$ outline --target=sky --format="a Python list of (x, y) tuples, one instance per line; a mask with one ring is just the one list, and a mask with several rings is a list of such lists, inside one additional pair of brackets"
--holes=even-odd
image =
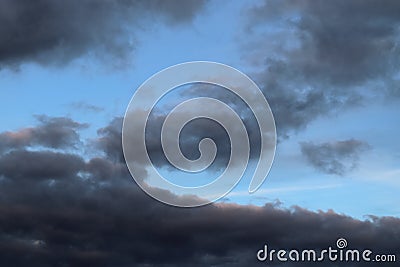
[[(352, 247), (398, 253), (400, 246), (400, 179), (400, 109), (400, 74), (399, 70), (400, 8), (398, 1), (280, 1), (186, 1), (180, 0), (114, 1), (0, 0), (0, 94), (2, 121), (0, 128), (0, 266), (257, 266), (256, 252), (266, 243), (276, 247), (325, 248), (345, 236)], [(203, 183), (211, 180), (223, 171), (230, 152), (226, 133), (210, 121), (202, 121), (187, 126), (182, 132), (180, 142), (183, 153), (192, 159), (199, 157), (197, 147), (202, 138), (211, 136), (217, 144), (219, 154), (211, 168), (189, 180), (188, 174), (174, 170), (165, 158), (159, 142), (159, 126), (173, 108), (184, 100), (199, 96), (214, 97), (233, 107), (245, 124), (250, 138), (250, 163), (242, 180), (232, 191), (214, 204), (192, 209), (172, 207), (158, 202), (144, 193), (135, 183), (126, 167), (121, 144), (122, 120), (130, 100), (137, 88), (150, 77), (165, 68), (179, 63), (201, 60), (227, 64), (248, 75), (259, 87), (270, 105), (276, 123), (277, 141), (275, 158), (269, 174), (259, 190), (250, 195), (247, 190), (260, 148), (257, 126), (248, 107), (223, 89), (205, 85), (179, 87), (161, 100), (151, 115), (151, 126), (146, 140), (153, 164), (172, 181), (183, 183)], [(158, 189), (167, 199), (181, 199), (176, 193)], [(324, 262), (322, 266), (342, 266), (338, 263)], [(148, 166), (140, 165), (145, 177)]]

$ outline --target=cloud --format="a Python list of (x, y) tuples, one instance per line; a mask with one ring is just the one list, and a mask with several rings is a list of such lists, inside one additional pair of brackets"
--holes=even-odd
[(320, 171), (326, 173), (339, 175), (341, 176), (354, 169), (357, 165), (361, 153), (371, 147), (363, 141), (352, 139), (340, 141), (316, 144), (312, 142), (306, 142), (300, 143), (301, 147), (301, 151), (307, 162)]
[[(195, 104), (191, 104), (189, 111), (177, 111), (173, 109), (180, 104), (188, 100), (198, 97), (205, 97), (219, 100), (228, 105), (242, 121), (246, 129), (250, 147), (250, 160), (258, 160), (261, 148), (261, 135), (258, 123), (250, 107), (238, 96), (234, 93), (228, 90), (218, 86), (201, 84), (193, 84), (193, 85), (181, 87), (160, 101), (151, 112), (146, 127), (146, 142), (148, 151), (151, 159), (154, 164), (161, 167), (170, 166), (164, 154), (161, 142), (161, 130), (164, 122), (167, 116), (173, 113), (174, 117), (173, 123), (176, 125), (172, 128), (180, 128), (184, 117), (196, 117), (204, 113), (204, 106)], [(182, 129), (179, 134), (179, 146), (184, 156), (192, 160), (200, 158), (199, 143), (205, 138), (210, 138), (215, 142), (217, 150), (217, 154), (215, 159), (210, 167), (214, 171), (223, 169), (227, 166), (231, 153), (231, 141), (228, 133), (221, 124), (223, 124), (231, 131), (231, 137), (241, 131), (241, 124), (237, 123), (231, 113), (208, 104), (206, 109), (215, 110), (220, 118), (221, 125), (216, 121), (204, 118), (199, 118), (189, 121)], [(165, 138), (171, 145), (178, 137), (167, 132), (163, 134)], [(244, 142), (236, 145), (237, 152), (247, 156)], [(272, 127), (263, 134), (265, 137), (275, 135), (274, 128)], [(133, 118), (143, 116), (144, 110), (134, 110)], [(276, 144), (267, 141), (273, 138), (266, 139), (265, 145), (267, 149)], [(134, 125), (135, 121), (131, 121), (132, 129), (141, 130), (140, 125)], [(231, 163), (235, 166), (235, 161)], [(251, 107), (256, 109), (259, 107)]]
[[(212, 138), (217, 144), (218, 153), (216, 159), (213, 163), (207, 170), (210, 171), (220, 171), (226, 167), (230, 154), (230, 147), (229, 138), (220, 126), (208, 120), (203, 120), (199, 119), (194, 122), (187, 125), (181, 133), (179, 138), (182, 151), (187, 158), (194, 159), (199, 158), (199, 153), (198, 146), (201, 139), (207, 137)], [(92, 141), (91, 145), (101, 151), (102, 151), (107, 162), (99, 159), (91, 163), (95, 172), (98, 167), (93, 167), (99, 163), (107, 174), (110, 170), (107, 161), (119, 166), (122, 165), (125, 167), (125, 159), (122, 149), (122, 127), (123, 117), (116, 117), (106, 126), (98, 130), (98, 137)], [(167, 115), (166, 113), (152, 113), (148, 121), (148, 126), (146, 130), (146, 141), (147, 151), (152, 163), (157, 168), (166, 168), (171, 171), (179, 171), (166, 159), (161, 143), (161, 126)], [(141, 176), (136, 178), (147, 178), (147, 166), (143, 159), (142, 155), (134, 155), (132, 158), (136, 167), (136, 173), (140, 170)], [(143, 116), (143, 110), (136, 110), (134, 116)], [(130, 126), (141, 132), (141, 127), (133, 124)]]
[(105, 152), (106, 157), (114, 161), (121, 162), (125, 162), (122, 149), (122, 127), (123, 117), (116, 117), (106, 126), (101, 128), (97, 131), (99, 138), (95, 139), (94, 145), (99, 149)]
[(76, 110), (87, 111), (91, 112), (95, 112), (97, 113), (105, 110), (104, 109), (104, 108), (91, 104), (86, 103), (82, 101), (78, 101), (80, 102), (74, 102), (69, 106), (72, 108)]
[[(376, 251), (396, 253), (400, 247), (394, 238), (400, 222), (397, 218), (377, 218), (373, 221), (361, 221), (331, 212), (313, 212), (297, 207), (290, 209), (281, 209), (269, 204), (263, 207), (245, 206), (229, 204), (214, 204), (202, 208), (188, 209), (175, 208), (164, 205), (138, 191), (133, 182), (128, 179), (105, 187), (78, 181), (67, 181), (49, 186), (44, 185), (30, 188), (28, 193), (23, 186), (2, 186), (6, 199), (1, 201), (1, 213), (0, 224), (7, 234), (0, 241), (2, 265), (25, 266), (52, 266), (59, 264), (78, 266), (96, 265), (97, 266), (163, 265), (180, 266), (253, 266), (257, 264), (255, 254), (266, 243), (272, 248), (322, 249), (334, 245), (337, 237), (345, 237), (352, 248), (368, 248)], [(326, 263), (326, 266), (341, 266), (340, 263)]]
[(59, 153), (48, 151), (37, 151), (15, 150), (17, 151), (12, 151), (4, 155), (0, 158), (0, 174), (8, 178), (14, 179), (51, 179), (64, 178), (74, 176), (84, 167), (84, 162), (81, 157), (74, 155)]
[[(200, 118), (191, 121), (184, 126), (178, 137), (165, 133), (166, 138), (170, 143), (179, 138), (180, 148), (184, 156), (189, 159), (196, 159), (200, 157), (199, 145), (200, 141), (205, 138), (210, 138), (215, 142), (217, 149), (217, 154), (215, 159), (207, 170), (219, 172), (225, 169), (231, 155), (231, 145), (229, 136), (222, 126), (217, 123), (208, 119)], [(147, 122), (146, 135), (146, 144), (148, 153), (152, 163), (159, 168), (168, 168), (171, 170), (177, 170), (174, 166), (170, 164), (165, 155), (161, 142), (161, 129), (163, 124), (170, 111), (161, 109), (151, 113)], [(122, 150), (122, 117), (117, 117), (108, 125), (98, 130), (98, 137), (92, 144), (103, 152), (107, 158), (115, 162), (125, 163), (125, 159)], [(253, 118), (243, 110), (241, 115), (244, 123), (247, 126), (250, 145), (250, 160), (258, 159), (260, 152), (260, 131), (253, 115)], [(138, 168), (143, 168), (144, 173), (146, 168), (142, 159), (142, 155), (134, 156), (137, 161)], [(131, 117), (143, 116), (143, 110), (134, 110), (135, 114)], [(141, 131), (141, 127), (132, 121), (131, 127), (137, 131)], [(201, 108), (193, 107), (193, 114)], [(179, 120), (182, 114), (175, 114)], [(226, 119), (225, 123), (230, 124), (229, 119)], [(245, 150), (238, 148), (239, 153)], [(226, 118), (230, 118), (230, 114), (226, 114)], [(237, 112), (240, 109), (236, 108)], [(127, 144), (130, 141), (126, 140)]]
[(101, 1), (89, 0), (79, 1), (41, 0), (34, 3), (25, 0), (19, 1), (6, 0), (0, 2), (0, 66), (16, 66), (25, 62), (34, 62), (44, 64), (62, 64), (84, 55), (93, 55), (100, 58), (110, 56), (116, 61), (121, 60), (132, 51), (136, 43), (134, 33), (136, 29), (145, 27), (155, 21), (163, 21), (170, 24), (184, 23), (191, 20), (204, 5), (204, 1), (189, 1), (175, 0), (166, 2), (158, 0), (144, 1), (137, 0)]
[[(99, 131), (99, 143), (104, 155), (86, 159), (81, 156), (70, 154), (68, 146), (58, 151), (30, 151), (13, 148), (0, 156), (0, 227), (2, 231), (0, 238), (0, 265), (9, 266), (137, 266), (256, 266), (256, 252), (266, 244), (277, 249), (306, 248), (324, 249), (328, 246), (334, 246), (338, 237), (345, 237), (352, 248), (369, 248), (376, 252), (397, 253), (400, 247), (396, 238), (400, 220), (392, 217), (373, 217), (365, 222), (332, 212), (314, 212), (298, 207), (283, 209), (273, 203), (260, 207), (222, 203), (189, 209), (170, 207), (151, 198), (138, 188), (129, 175), (124, 164), (120, 162), (118, 141), (108, 143), (112, 136), (118, 136), (120, 121), (117, 117), (111, 124)], [(351, 140), (333, 146), (346, 155), (350, 147), (359, 147), (359, 141)], [(179, 198), (169, 192), (160, 190), (169, 198)], [(325, 262), (325, 266), (337, 266), (342, 264)], [(357, 263), (353, 266), (363, 266)]]
[(336, 1), (328, 3), (321, 1), (273, 1), (266, 1), (249, 11), (248, 18), (243, 45), (243, 51), (251, 65), (256, 67), (252, 77), (259, 83), (268, 99), (275, 116), (279, 135), (285, 137), (296, 131), (303, 129), (312, 121), (321, 116), (342, 111), (369, 101), (374, 101), (391, 96), (398, 96), (398, 88), (399, 50), (400, 5), (398, 1), (386, 1), (384, 5), (377, 6), (375, 1)]
[(298, 67), (305, 78), (313, 80), (322, 79), (328, 83), (346, 86), (364, 82), (377, 77), (381, 78), (395, 71), (398, 58), (398, 51), (397, 42), (399, 35), (398, 27), (400, 23), (400, 4), (396, 1), (386, 1), (385, 5), (377, 6), (375, 1), (347, 1), (341, 0), (326, 4), (324, 1), (298, 1), (294, 3), (290, 1), (265, 1), (263, 6), (254, 10), (253, 14), (257, 16), (259, 20), (265, 19), (278, 18), (282, 15), (288, 24), (295, 28), (300, 42), (296, 48), (287, 52), (287, 56), (292, 56), (291, 63)]
[(76, 122), (67, 117), (50, 117), (43, 115), (38, 115), (36, 118), (40, 125), (33, 127), (25, 128), (12, 132), (11, 131), (0, 133), (0, 154), (11, 149), (18, 149), (31, 146), (42, 146), (56, 149), (63, 148), (75, 148), (76, 145), (80, 144), (80, 140), (78, 132), (79, 130), (87, 127), (89, 125)]

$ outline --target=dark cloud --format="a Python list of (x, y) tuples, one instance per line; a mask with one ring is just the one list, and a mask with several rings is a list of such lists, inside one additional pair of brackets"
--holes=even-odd
[(76, 145), (80, 144), (80, 139), (77, 131), (88, 126), (87, 124), (79, 123), (65, 117), (48, 117), (40, 114), (37, 118), (39, 125), (34, 127), (26, 128), (17, 131), (0, 133), (0, 153), (12, 149), (22, 148), (30, 146), (42, 146), (52, 148), (75, 148)]
[(115, 161), (120, 162), (124, 162), (123, 150), (122, 149), (122, 127), (123, 117), (115, 117), (106, 127), (100, 128), (97, 132), (100, 137), (95, 140), (94, 144), (97, 148), (105, 152), (106, 157)]
[[(188, 159), (195, 159), (199, 157), (199, 152), (198, 147), (200, 140), (206, 137), (212, 138), (216, 142), (218, 151), (216, 159), (213, 163), (207, 170), (219, 173), (226, 167), (230, 154), (230, 145), (229, 138), (221, 126), (208, 120), (199, 119), (185, 126), (179, 137), (181, 151)], [(117, 170), (117, 174), (126, 169), (125, 160), (122, 149), (122, 124), (123, 118), (117, 117), (111, 121), (109, 125), (98, 130), (99, 137), (91, 142), (93, 146), (103, 152), (105, 159), (97, 158), (89, 162), (88, 168), (98, 176), (109, 176)], [(152, 113), (148, 121), (148, 126), (146, 130), (146, 145), (149, 157), (156, 168), (168, 168), (169, 170), (178, 171), (173, 165), (171, 165), (165, 156), (161, 143), (161, 126), (168, 114), (167, 113)], [(140, 154), (134, 162), (137, 172), (141, 169), (141, 178), (147, 178), (146, 164), (143, 161)], [(135, 116), (143, 116), (142, 111), (136, 111)], [(140, 126), (132, 125), (137, 131), (141, 131)], [(129, 139), (125, 141), (129, 144)]]
[(257, 71), (253, 76), (265, 92), (275, 116), (280, 136), (287, 136), (292, 132), (305, 128), (309, 122), (323, 115), (339, 112), (346, 108), (358, 105), (366, 101), (398, 95), (398, 84), (396, 76), (399, 68), (399, 47), (400, 5), (398, 1), (386, 1), (381, 5), (374, 1), (336, 1), (328, 3), (324, 1), (272, 1), (264, 1), (264, 3), (251, 10), (244, 47), (246, 55), (252, 64), (263, 70)]
[(134, 33), (136, 29), (161, 20), (174, 24), (188, 21), (196, 15), (203, 5), (205, 1), (189, 1), (175, 0), (166, 2), (158, 0), (145, 1), (135, 0), (102, 1), (90, 0), (79, 1), (43, 0), (33, 2), (26, 0), (1, 0), (0, 5), (0, 66), (15, 65), (31, 61), (43, 64), (51, 63), (62, 64), (83, 55), (93, 55), (98, 57), (111, 56), (116, 61), (121, 60), (129, 54), (135, 46)]
[(310, 122), (324, 115), (332, 114), (336, 114), (363, 103), (364, 99), (358, 92), (350, 90), (344, 92), (333, 88), (328, 84), (309, 85), (307, 80), (298, 81), (296, 74), (291, 73), (291, 67), (290, 62), (285, 62), (271, 61), (270, 64), (259, 79), (261, 88), (264, 92), (273, 112), (279, 137), (284, 139), (293, 133), (305, 129)]
[(83, 170), (84, 162), (79, 156), (48, 151), (37, 151), (15, 150), (17, 151), (12, 151), (0, 157), (0, 174), (8, 178), (25, 179), (53, 179), (71, 177), (76, 175), (79, 171)]
[(310, 164), (318, 170), (330, 174), (343, 175), (354, 169), (357, 165), (360, 154), (370, 147), (366, 142), (353, 139), (340, 141), (316, 144), (312, 142), (306, 142), (300, 143), (301, 147), (301, 151), (303, 155)]
[(122, 177), (129, 177), (129, 173), (127, 167), (125, 163), (111, 161), (108, 159), (97, 157), (89, 160), (85, 167), (85, 171), (89, 173), (91, 178), (101, 181), (105, 181), (114, 179), (118, 179)]
[[(191, 209), (170, 207), (151, 198), (139, 189), (128, 174), (125, 165), (120, 162), (118, 141), (108, 143), (112, 136), (119, 136), (120, 121), (117, 117), (109, 126), (100, 130), (99, 144), (105, 155), (85, 160), (77, 155), (71, 155), (68, 148), (59, 152), (45, 151), (27, 151), (16, 148), (0, 156), (0, 266), (7, 266), (214, 266), (257, 266), (256, 252), (266, 244), (275, 249), (303, 249), (307, 248), (324, 249), (330, 246), (334, 247), (338, 237), (347, 238), (350, 248), (368, 248), (377, 253), (398, 253), (400, 220), (392, 217), (371, 217), (366, 222), (332, 212), (313, 212), (297, 207), (284, 209), (274, 204), (267, 204), (263, 207), (229, 204), (212, 204), (204, 207)], [(160, 190), (166, 197), (179, 198), (169, 192)], [(346, 146), (358, 146), (356, 141), (347, 141)], [(324, 266), (340, 266), (343, 264), (326, 262)], [(348, 149), (336, 144), (345, 155)], [(352, 266), (365, 266), (362, 262)]]
[[(146, 142), (150, 157), (153, 163), (158, 166), (170, 166), (163, 152), (161, 142), (161, 132), (162, 126), (166, 118), (176, 106), (185, 101), (198, 97), (204, 97), (217, 99), (228, 105), (241, 119), (247, 131), (250, 147), (250, 160), (258, 160), (261, 148), (261, 135), (258, 123), (250, 107), (238, 96), (226, 89), (218, 86), (206, 84), (194, 84), (187, 86), (182, 86), (166, 97), (166, 101), (160, 100), (150, 114), (146, 130)], [(215, 121), (204, 118), (197, 118), (187, 123), (182, 129), (179, 136), (179, 142), (182, 153), (188, 158), (193, 160), (200, 157), (199, 144), (202, 139), (209, 138), (215, 142), (217, 149), (217, 154), (210, 170), (217, 171), (221, 171), (227, 166), (231, 153), (231, 142), (227, 132), (222, 125)], [(223, 119), (221, 122), (226, 127), (232, 125), (232, 132), (238, 132), (241, 128), (239, 124), (235, 122), (229, 112), (220, 110), (209, 105), (205, 108), (217, 110)], [(188, 112), (194, 117), (200, 115), (205, 106), (192, 105), (189, 111), (185, 112), (185, 114), (174, 111), (175, 118), (179, 121), (181, 117), (185, 117)], [(165, 133), (166, 139), (172, 142), (178, 137)], [(132, 117), (141, 116), (140, 111), (135, 111), (138, 113)], [(246, 150), (239, 148), (238, 151), (245, 153)], [(275, 129), (270, 129), (271, 133)]]
[[(200, 157), (199, 144), (202, 139), (206, 138), (210, 138), (215, 142), (217, 149), (217, 154), (215, 160), (207, 171), (222, 172), (227, 165), (231, 154), (231, 145), (229, 137), (224, 128), (219, 124), (211, 120), (198, 118), (185, 125), (180, 133), (179, 138), (180, 148), (184, 156), (192, 160)], [(165, 156), (161, 143), (161, 128), (169, 112), (164, 110), (151, 113), (147, 122), (146, 135), (146, 144), (150, 159), (155, 166), (159, 168), (167, 167), (173, 170), (178, 170), (171, 165)], [(98, 130), (99, 137), (94, 142), (94, 146), (103, 151), (106, 157), (114, 162), (124, 163), (125, 161), (122, 151), (122, 124), (123, 118), (118, 118), (114, 119), (109, 125)], [(260, 132), (254, 118), (246, 115), (243, 116), (243, 121), (248, 130), (251, 153), (250, 154), (250, 160), (258, 159), (260, 151)], [(138, 168), (145, 168), (144, 164), (141, 160), (141, 156), (138, 156)], [(142, 111), (135, 111), (134, 116), (143, 116)], [(177, 137), (166, 134), (168, 141), (177, 138)], [(137, 131), (141, 131), (140, 126), (132, 125)], [(193, 111), (195, 115), (197, 110), (195, 107)], [(230, 123), (228, 119), (224, 123)], [(229, 114), (227, 114), (226, 118), (229, 118)], [(127, 144), (130, 141), (126, 140)]]
[(305, 0), (296, 2), (286, 1), (265, 1), (264, 5), (253, 12), (261, 21), (263, 17), (267, 20), (281, 17), (290, 25), (295, 28), (299, 43), (298, 48), (287, 51), (287, 56), (291, 56), (290, 63), (295, 65), (303, 75), (305, 79), (316, 80), (322, 80), (328, 83), (345, 86), (360, 84), (371, 79), (385, 77), (393, 73), (398, 67), (398, 43), (400, 19), (400, 4), (396, 1), (386, 0), (383, 5), (378, 5), (375, 0), (363, 1), (358, 0), (350, 1), (341, 0), (329, 3), (322, 1), (309, 1)]
[[(27, 192), (22, 184), (2, 186), (2, 191), (0, 226), (4, 232), (0, 240), (0, 261), (2, 265), (23, 266), (146, 266), (150, 265), (169, 266), (256, 266), (256, 252), (266, 244), (271, 248), (302, 249), (309, 248), (322, 249), (330, 246), (334, 247), (337, 237), (346, 237), (351, 248), (368, 248), (378, 253), (397, 253), (399, 248), (398, 230), (400, 222), (397, 218), (374, 218), (374, 221), (361, 221), (331, 212), (313, 212), (297, 207), (290, 209), (280, 209), (270, 204), (260, 207), (225, 204), (215, 204), (200, 208), (188, 209), (170, 207), (157, 202), (138, 190), (128, 176), (126, 180), (106, 186), (93, 185), (83, 181), (66, 181), (50, 186), (43, 185), (30, 188)], [(326, 263), (326, 266), (342, 266), (340, 263)], [(352, 266), (364, 266), (363, 262)]]

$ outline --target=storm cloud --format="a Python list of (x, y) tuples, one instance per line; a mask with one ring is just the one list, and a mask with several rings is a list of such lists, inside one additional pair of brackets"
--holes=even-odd
[(84, 55), (99, 57), (111, 57), (115, 62), (123, 60), (126, 55), (130, 54), (136, 45), (135, 30), (146, 28), (146, 24), (152, 24), (156, 18), (162, 22), (172, 25), (190, 21), (204, 5), (204, 1), (189, 1), (175, 0), (166, 2), (157, 0), (145, 1), (136, 0), (120, 1), (100, 1), (88, 0), (80, 1), (42, 0), (33, 2), (25, 0), (14, 1), (10, 0), (1, 0), (0, 5), (0, 66), (17, 66), (22, 63), (33, 62), (44, 64), (63, 64)]
[[(138, 188), (129, 175), (124, 164), (118, 162), (118, 145), (105, 145), (104, 141), (117, 129), (118, 118), (108, 126), (99, 131), (100, 150), (105, 153), (89, 159), (71, 153), (69, 148), (61, 149), (57, 152), (43, 151), (23, 151), (18, 147), (0, 156), (0, 211), (0, 227), (2, 231), (0, 238), (0, 264), (7, 266), (133, 266), (146, 266), (150, 265), (169, 266), (257, 266), (256, 254), (266, 243), (270, 248), (297, 249), (314, 248), (318, 250), (333, 246), (339, 237), (347, 238), (350, 248), (368, 248), (377, 253), (395, 253), (399, 252), (399, 238), (400, 220), (392, 217), (372, 217), (363, 221), (330, 211), (326, 212), (312, 212), (300, 207), (284, 208), (274, 203), (268, 203), (261, 207), (223, 203), (190, 209), (170, 207), (151, 198)], [(342, 154), (350, 154), (361, 145), (358, 141), (352, 140), (332, 145)], [(342, 264), (325, 262), (324, 266), (337, 266)], [(178, 198), (166, 190), (163, 194)], [(351, 266), (365, 266), (362, 262)]]
[(48, 151), (36, 151), (16, 150), (3, 155), (0, 159), (0, 175), (4, 175), (5, 177), (13, 179), (13, 178), (22, 179), (26, 178), (35, 179), (48, 179), (55, 178), (53, 179), (70, 177), (75, 175), (84, 168), (84, 162), (80, 156), (73, 155)]

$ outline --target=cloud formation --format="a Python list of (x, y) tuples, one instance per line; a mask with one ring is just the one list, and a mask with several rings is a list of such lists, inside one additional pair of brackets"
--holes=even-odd
[[(230, 266), (256, 266), (256, 252), (266, 244), (273, 248), (322, 249), (333, 245), (338, 237), (345, 237), (352, 248), (368, 248), (378, 253), (396, 253), (400, 257), (399, 218), (374, 216), (364, 222), (335, 212), (312, 212), (300, 207), (285, 209), (269, 203), (262, 207), (228, 204), (212, 204), (201, 208), (185, 209), (166, 206), (149, 197), (136, 186), (129, 175), (124, 162), (121, 145), (121, 118), (116, 118), (107, 126), (98, 130), (98, 138), (92, 142), (100, 154), (88, 159), (71, 152), (79, 145), (83, 145), (78, 131), (87, 126), (67, 118), (39, 116), (37, 126), (0, 134), (0, 266), (7, 266)], [(370, 86), (379, 79), (386, 84), (397, 84), (391, 77), (398, 66), (397, 30), (399, 9), (397, 2), (387, 1), (387, 6), (368, 1), (307, 2), (269, 1), (253, 15), (254, 23), (258, 24), (284, 17), (282, 39), (278, 39), (274, 55), (266, 54), (270, 47), (262, 48), (262, 70), (255, 76), (262, 85), (275, 114), (279, 135), (284, 136), (307, 126), (309, 122), (322, 115), (356, 105), (364, 101), (367, 94), (376, 95), (399, 92), (394, 86), (383, 93)], [(191, 19), (203, 3), (187, 1), (106, 2), (91, 1), (75, 2), (47, 1), (43, 0), (34, 4), (28, 1), (0, 1), (0, 66), (30, 61), (44, 63), (63, 63), (88, 53), (100, 53), (104, 51), (118, 57), (130, 51), (133, 44), (123, 37), (126, 30), (122, 25), (137, 21), (135, 17), (146, 13), (159, 14), (170, 23), (177, 23)], [(321, 171), (341, 175), (354, 168), (360, 154), (367, 146), (363, 141), (352, 139), (318, 144), (301, 143), (302, 151), (309, 163)], [(197, 151), (190, 148), (206, 135), (213, 135), (218, 140), (227, 139), (221, 130), (212, 125), (199, 122), (199, 128), (187, 128), (182, 140), (183, 149), (188, 157), (197, 157)], [(161, 152), (157, 139), (150, 133), (150, 149), (157, 159)], [(325, 266), (351, 266), (346, 262), (325, 262)], [(163, 191), (169, 198), (178, 198), (170, 192)], [(247, 121), (246, 109), (241, 108), (243, 118)], [(221, 145), (223, 155), (228, 146)], [(160, 115), (154, 120), (162, 120), (165, 115)], [(362, 262), (352, 266), (365, 266)]]
[[(118, 118), (99, 132), (100, 147), (108, 154), (84, 160), (80, 155), (73, 155), (68, 148), (53, 152), (40, 150), (28, 151), (18, 147), (0, 156), (0, 227), (2, 231), (0, 238), (0, 264), (6, 266), (147, 266), (151, 265), (170, 266), (257, 266), (256, 253), (266, 243), (272, 248), (322, 249), (334, 245), (337, 238), (345, 237), (352, 248), (368, 248), (377, 253), (397, 253), (400, 249), (398, 239), (399, 219), (390, 217), (372, 217), (365, 222), (332, 212), (312, 212), (299, 207), (284, 209), (274, 204), (267, 204), (261, 207), (231, 204), (214, 204), (199, 208), (188, 209), (171, 207), (158, 202), (148, 196), (138, 188), (127, 173), (125, 165), (118, 162), (118, 145), (105, 145), (105, 137), (111, 137), (118, 124)], [(358, 147), (359, 143), (354, 140), (334, 145), (341, 151), (348, 151), (345, 147)], [(327, 263), (323, 266), (341, 266), (341, 263)], [(169, 192), (162, 192), (172, 198), (178, 198)], [(361, 262), (352, 266), (363, 266)]]
[(374, 101), (391, 96), (398, 96), (399, 85), (397, 75), (399, 67), (399, 47), (400, 5), (398, 1), (385, 1), (385, 5), (377, 5), (375, 1), (336, 1), (327, 3), (323, 1), (273, 1), (266, 1), (251, 10), (249, 14), (247, 29), (243, 34), (249, 35), (244, 41), (243, 50), (250, 63), (257, 68), (253, 76), (265, 92), (275, 116), (279, 135), (284, 137), (304, 128), (312, 121), (323, 115), (340, 112), (347, 108), (356, 106), (369, 101)]
[(79, 123), (68, 118), (64, 117), (50, 117), (43, 115), (39, 115), (35, 117), (40, 124), (34, 127), (24, 128), (17, 131), (9, 131), (0, 133), (0, 154), (11, 149), (25, 148), (31, 146), (42, 146), (56, 149), (63, 148), (76, 148), (76, 145), (81, 144), (78, 131), (88, 126), (87, 124)]
[(371, 147), (363, 141), (352, 139), (340, 141), (323, 143), (316, 144), (312, 142), (304, 142), (300, 143), (301, 147), (301, 151), (309, 164), (318, 170), (325, 173), (338, 175), (342, 176), (356, 167), (361, 153)]
[(67, 154), (48, 151), (38, 151), (16, 150), (17, 151), (12, 151), (4, 155), (0, 158), (0, 174), (11, 179), (53, 179), (69, 177), (73, 176), (83, 169), (84, 165), (84, 162), (82, 158), (76, 155)]
[(157, 0), (145, 1), (138, 0), (116, 1), (102, 1), (88, 0), (78, 1), (42, 0), (34, 2), (23, 0), (19, 1), (3, 0), (0, 4), (0, 66), (16, 66), (25, 62), (34, 62), (44, 64), (63, 64), (83, 55), (92, 55), (100, 58), (110, 56), (116, 61), (121, 60), (127, 55), (131, 53), (136, 43), (134, 33), (136, 29), (158, 20), (171, 24), (175, 24), (190, 21), (204, 5), (204, 1), (189, 1), (175, 0), (166, 2)]

